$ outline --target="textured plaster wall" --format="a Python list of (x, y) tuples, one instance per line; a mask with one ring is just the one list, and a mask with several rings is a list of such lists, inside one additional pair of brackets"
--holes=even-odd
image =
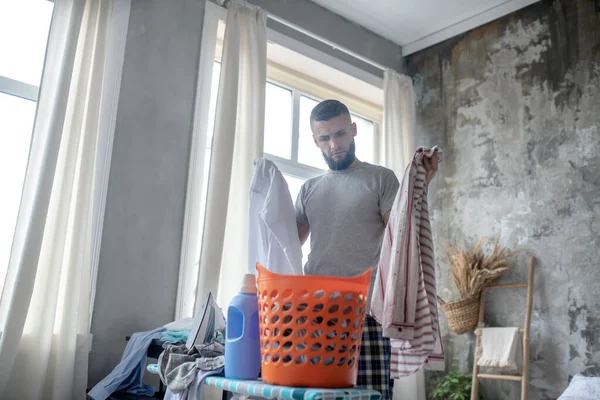
[[(438, 283), (440, 296), (449, 300), (456, 294), (443, 253), (446, 243), (473, 244), (479, 236), (501, 236), (503, 244), (512, 248), (523, 248), (538, 259), (531, 336), (530, 399), (556, 399), (566, 387), (570, 378), (577, 373), (600, 375), (600, 104), (600, 14), (591, 0), (542, 1), (542, 2), (407, 58), (407, 71), (414, 79), (418, 100), (419, 144), (442, 146), (445, 151), (444, 163), (430, 193), (438, 263)], [(493, 326), (523, 326), (525, 297), (518, 290), (491, 295), (486, 306), (486, 322)], [(448, 369), (472, 370), (473, 336), (450, 334), (442, 316)], [(488, 399), (520, 399), (519, 383), (482, 380), (482, 391)], [(515, 271), (504, 280), (525, 280), (526, 258), (522, 256)], [(430, 388), (440, 374), (428, 373), (427, 380)]]

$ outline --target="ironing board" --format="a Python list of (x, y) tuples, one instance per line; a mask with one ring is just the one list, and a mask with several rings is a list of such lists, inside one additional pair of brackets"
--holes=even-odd
[(270, 385), (260, 381), (251, 381), (231, 379), (216, 376), (206, 377), (204, 384), (220, 389), (240, 394), (260, 397), (268, 399), (291, 400), (380, 400), (381, 396), (378, 391), (363, 389), (352, 388), (346, 389), (329, 389), (307, 388), (289, 387)]

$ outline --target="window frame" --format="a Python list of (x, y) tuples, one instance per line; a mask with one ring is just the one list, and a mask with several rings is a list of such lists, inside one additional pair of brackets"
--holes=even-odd
[[(327, 170), (302, 163), (298, 161), (299, 151), (300, 123), (299, 119), (300, 113), (300, 101), (301, 97), (309, 98), (315, 101), (321, 101), (325, 96), (320, 98), (306, 91), (304, 87), (295, 87), (277, 80), (267, 74), (266, 83), (282, 88), (291, 92), (292, 96), (292, 127), (291, 154), (290, 159), (284, 158), (264, 151), (264, 157), (269, 160), (273, 161), (284, 174), (307, 180), (322, 174)], [(351, 114), (368, 121), (373, 124), (373, 159), (378, 163), (378, 147), (379, 121), (374, 119), (373, 116), (379, 116), (379, 111), (375, 109), (367, 115), (362, 114), (351, 109)], [(213, 71), (215, 64), (221, 64), (221, 59), (219, 55), (219, 46), (217, 46), (216, 54), (213, 66)], [(345, 100), (346, 95), (340, 91), (335, 90), (333, 96)], [(206, 141), (205, 148), (210, 149), (212, 145)], [(359, 109), (364, 110), (365, 108), (359, 106)]]
[(39, 87), (34, 85), (29, 84), (24, 82), (12, 79), (5, 76), (0, 75), (0, 92), (9, 95), (21, 98), (32, 101), (37, 102)]
[(299, 147), (299, 128), (300, 100), (301, 96), (306, 95), (300, 89), (286, 85), (267, 77), (267, 82), (290, 90), (292, 94), (292, 126), (291, 155), (290, 159), (283, 158), (269, 153), (264, 153), (265, 158), (275, 163), (282, 173), (306, 180), (313, 178), (325, 172), (324, 170), (308, 165), (303, 164), (298, 161)]
[[(309, 179), (317, 176), (325, 172), (325, 170), (298, 162), (299, 140), (299, 120), (300, 100), (302, 96), (318, 101), (327, 98), (338, 98), (348, 106), (352, 114), (373, 123), (373, 158), (375, 162), (379, 162), (379, 122), (384, 114), (381, 107), (359, 99), (353, 95), (291, 70), (287, 68), (267, 60), (267, 77), (266, 82), (288, 90), (292, 92), (292, 144), (290, 160), (265, 152), (263, 157), (276, 163), (281, 172), (300, 178)], [(222, 44), (217, 41), (215, 52), (215, 62), (221, 63)], [(273, 35), (277, 38), (285, 37), (267, 27), (267, 34)]]
[[(182, 238), (175, 318), (193, 317), (195, 305), (195, 294), (199, 260), (195, 259), (200, 250), (201, 244), (198, 239), (201, 235), (204, 221), (199, 221), (204, 171), (212, 78), (214, 62), (220, 60), (216, 57), (218, 40), (217, 33), (219, 22), (227, 20), (227, 9), (211, 2), (206, 2), (198, 67), (194, 115), (192, 125), (192, 134)], [(298, 163), (299, 114), (300, 96), (323, 98), (336, 96), (346, 103), (353, 113), (373, 122), (374, 150), (373, 158), (377, 161), (379, 157), (379, 123), (382, 119), (382, 107), (372, 105), (354, 96), (310, 79), (271, 62), (267, 61), (267, 81), (292, 90), (293, 111), (292, 116), (292, 156), (290, 160), (266, 153), (264, 157), (276, 163), (282, 173), (302, 179), (309, 179), (322, 174), (325, 170)], [(267, 27), (267, 40), (282, 46), (378, 87), (383, 87), (383, 78), (370, 73), (322, 51)], [(302, 84), (291, 84), (300, 77)]]

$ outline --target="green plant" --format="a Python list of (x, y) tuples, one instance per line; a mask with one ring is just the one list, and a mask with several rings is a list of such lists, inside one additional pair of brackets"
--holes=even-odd
[[(431, 394), (433, 400), (470, 400), (471, 395), (472, 375), (453, 370), (438, 382)], [(478, 400), (483, 400), (483, 396), (479, 393)]]

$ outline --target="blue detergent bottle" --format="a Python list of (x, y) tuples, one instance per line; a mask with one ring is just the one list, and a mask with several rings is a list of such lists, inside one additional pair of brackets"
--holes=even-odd
[(227, 316), (225, 350), (225, 377), (234, 379), (256, 380), (260, 374), (261, 362), (258, 311), (258, 301), (255, 275), (245, 274), (238, 295), (232, 299), (227, 310)]

